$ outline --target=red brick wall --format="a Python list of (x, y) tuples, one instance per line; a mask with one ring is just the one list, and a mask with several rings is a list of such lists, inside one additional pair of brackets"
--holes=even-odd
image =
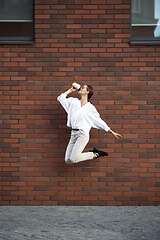
[[(0, 45), (0, 193), (0, 205), (117, 205), (159, 205), (160, 201), (160, 106), (160, 46), (139, 46), (131, 47), (129, 43), (130, 31), (130, 0), (35, 0), (35, 23), (36, 39), (34, 45)], [(67, 165), (64, 161), (65, 149), (71, 132), (66, 126), (66, 114), (56, 99), (59, 94), (69, 88), (73, 81), (90, 84), (95, 88), (95, 94), (92, 101), (99, 111), (102, 117), (112, 129), (122, 134), (124, 139), (118, 140), (114, 139), (112, 135), (101, 130), (92, 129), (91, 138), (86, 150), (95, 147), (106, 149), (109, 154), (108, 158), (102, 158), (73, 165)]]

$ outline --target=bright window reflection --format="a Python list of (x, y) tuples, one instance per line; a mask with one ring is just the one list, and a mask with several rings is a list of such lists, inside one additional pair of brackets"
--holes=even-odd
[(154, 36), (156, 37), (160, 37), (160, 0), (155, 0), (155, 11), (154, 15), (155, 13), (155, 18), (158, 19), (157, 26), (154, 32)]

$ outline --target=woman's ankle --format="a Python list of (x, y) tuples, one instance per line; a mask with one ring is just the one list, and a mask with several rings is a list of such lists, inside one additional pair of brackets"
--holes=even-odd
[(94, 158), (98, 158), (99, 156), (99, 154), (98, 153), (94, 153)]

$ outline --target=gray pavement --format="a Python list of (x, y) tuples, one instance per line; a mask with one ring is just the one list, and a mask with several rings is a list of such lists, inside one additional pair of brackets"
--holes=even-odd
[(103, 207), (99, 206), (95, 207), (81, 206), (36, 206), (2, 206), (0, 209), (0, 240), (27, 240), (31, 239), (35, 240), (42, 239), (53, 240), (51, 239), (64, 240), (143, 240), (160, 240), (160, 207), (130, 207), (126, 206), (122, 207), (113, 207), (107, 206)]

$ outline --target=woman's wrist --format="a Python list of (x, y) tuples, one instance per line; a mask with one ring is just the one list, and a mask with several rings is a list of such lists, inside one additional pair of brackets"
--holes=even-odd
[(111, 128), (108, 130), (111, 134), (113, 131), (111, 129)]
[(63, 94), (67, 95), (71, 93), (72, 92), (70, 88), (69, 90), (68, 90)]

